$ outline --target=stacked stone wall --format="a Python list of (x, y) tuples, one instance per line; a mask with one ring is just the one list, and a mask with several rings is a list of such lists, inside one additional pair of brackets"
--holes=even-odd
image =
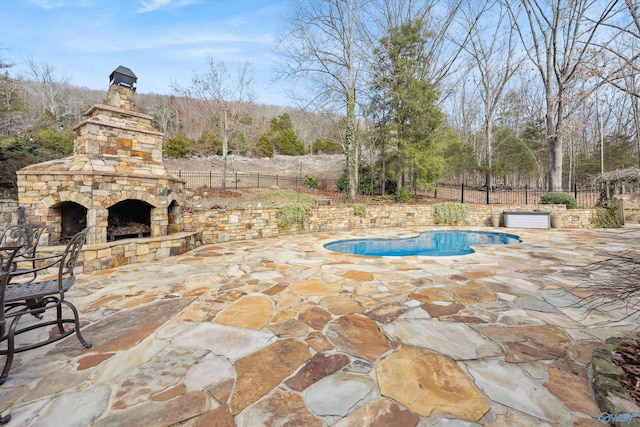
[[(431, 205), (367, 205), (365, 216), (359, 216), (353, 206), (315, 206), (311, 208), (303, 225), (297, 224), (286, 230), (277, 227), (277, 209), (253, 209), (207, 210), (188, 211), (183, 214), (183, 231), (201, 231), (203, 244), (240, 240), (247, 240), (284, 234), (308, 232), (341, 231), (356, 229), (426, 226), (435, 225)], [(543, 210), (562, 217), (562, 228), (593, 228), (592, 218), (593, 210), (587, 209), (566, 210), (565, 205), (466, 205), (469, 210), (467, 226), (491, 226), (491, 214), (506, 211), (523, 211), (527, 212)]]
[[(170, 256), (180, 255), (193, 249), (201, 244), (200, 232), (180, 233), (156, 238), (126, 239), (97, 245), (85, 244), (78, 258), (78, 271), (89, 273), (125, 265), (164, 259)], [(55, 245), (57, 246), (39, 246), (39, 253), (44, 256), (61, 253), (66, 246)]]
[(0, 223), (4, 225), (12, 224), (16, 224), (18, 220), (18, 215), (17, 211), (18, 207), (18, 202), (14, 200), (8, 199), (0, 199)]

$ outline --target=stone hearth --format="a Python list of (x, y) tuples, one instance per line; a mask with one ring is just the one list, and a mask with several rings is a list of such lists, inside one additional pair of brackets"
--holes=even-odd
[[(95, 104), (85, 114), (85, 119), (74, 127), (75, 138), (73, 156), (28, 166), (18, 171), (19, 205), (25, 208), (28, 222), (49, 224), (49, 243), (63, 242), (68, 237), (86, 226), (90, 227), (87, 244), (98, 244), (119, 238), (163, 236), (180, 231), (181, 206), (184, 202), (184, 181), (173, 176), (164, 165), (162, 158), (163, 133), (156, 131), (151, 124), (152, 117), (135, 110), (135, 75), (126, 67), (119, 67), (111, 75), (107, 97), (109, 105)], [(121, 71), (126, 76), (133, 76), (133, 85), (119, 80)]]

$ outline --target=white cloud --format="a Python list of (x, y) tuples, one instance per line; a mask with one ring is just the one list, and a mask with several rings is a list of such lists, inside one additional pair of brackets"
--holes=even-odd
[(181, 0), (177, 1), (169, 0), (141, 0), (140, 2), (141, 6), (135, 12), (140, 14), (150, 12), (168, 7), (175, 8), (186, 6), (194, 3), (194, 0)]

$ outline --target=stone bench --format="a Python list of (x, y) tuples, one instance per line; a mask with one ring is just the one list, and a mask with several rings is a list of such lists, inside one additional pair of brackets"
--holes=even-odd
[(319, 199), (316, 199), (315, 202), (317, 206), (331, 206), (332, 204), (332, 199), (330, 198), (323, 198)]

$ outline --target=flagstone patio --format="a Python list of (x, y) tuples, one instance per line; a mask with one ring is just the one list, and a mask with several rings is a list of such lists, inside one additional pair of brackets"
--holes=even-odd
[(519, 425), (600, 426), (599, 411), (590, 394), (588, 370), (592, 352), (607, 338), (639, 328), (639, 314), (628, 317), (624, 307), (604, 312), (584, 306), (585, 291), (574, 287), (590, 281), (581, 267), (602, 257), (602, 250), (613, 252), (639, 246), (640, 229), (618, 230), (514, 230), (524, 242), (507, 246), (478, 246), (474, 254), (456, 257), (363, 257), (329, 252), (321, 245), (333, 240), (361, 237), (408, 237), (425, 229), (383, 229), (333, 233), (306, 234), (204, 246), (180, 256), (80, 275), (69, 296), (82, 312), (83, 334), (94, 346), (85, 350), (73, 336), (53, 345), (17, 355), (6, 383), (0, 387), (0, 413), (13, 415), (10, 425), (52, 426), (65, 425), (110, 426), (253, 426), (257, 425), (352, 426), (375, 425), (414, 426), (514, 426)]

